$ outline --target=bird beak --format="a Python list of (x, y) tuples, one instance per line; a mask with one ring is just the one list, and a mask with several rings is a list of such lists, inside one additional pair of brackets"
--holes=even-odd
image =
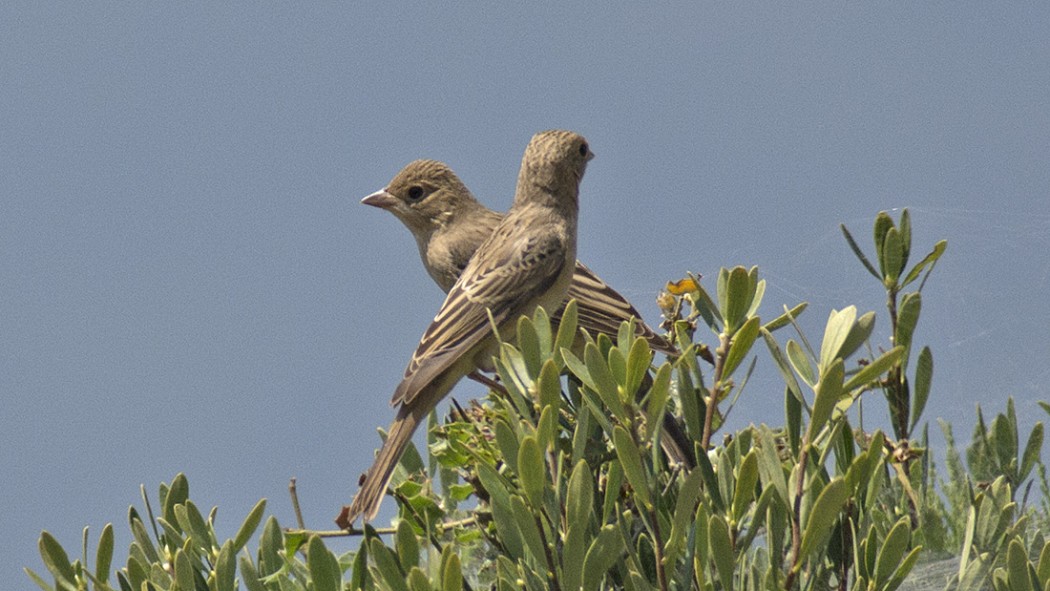
[(396, 198), (384, 189), (371, 194), (362, 199), (361, 203), (364, 204), (383, 209), (389, 209), (395, 206), (397, 202)]
[(595, 157), (595, 153), (594, 152), (589, 150), (586, 159), (587, 163)]

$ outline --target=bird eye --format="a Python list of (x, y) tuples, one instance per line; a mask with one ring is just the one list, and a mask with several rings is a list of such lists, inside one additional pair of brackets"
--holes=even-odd
[(418, 186), (411, 186), (408, 191), (408, 198), (412, 201), (416, 201), (420, 200), (423, 196), (424, 191), (422, 187)]
[(579, 149), (580, 155), (582, 156), (586, 156), (588, 152), (589, 149), (587, 143), (582, 143)]

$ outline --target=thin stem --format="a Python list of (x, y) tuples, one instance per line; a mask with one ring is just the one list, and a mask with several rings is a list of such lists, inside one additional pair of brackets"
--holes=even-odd
[(291, 477), (289, 484), (289, 492), (293, 509), (296, 519), (297, 524), (299, 528), (305, 530), (305, 525), (297, 493), (297, 478)]
[(801, 505), (804, 488), (805, 476), (805, 468), (808, 461), (808, 453), (809, 443), (807, 438), (802, 444), (798, 465), (798, 475), (791, 517), (792, 525), (792, 558), (785, 582), (785, 590), (790, 591), (794, 586), (795, 579), (800, 568), (801, 558), (800, 554), (801, 546)]
[(475, 370), (467, 375), (468, 378), (481, 384), (506, 396), (508, 395), (506, 388), (499, 382), (486, 376), (479, 371)]
[(721, 397), (722, 391), (721, 381), (725, 360), (728, 354), (731, 336), (724, 332), (720, 337), (720, 343), (716, 353), (713, 381), (706, 407), (705, 417), (701, 445), (704, 452), (709, 448), (712, 431), (713, 418), (716, 410), (718, 401)]
[(655, 507), (650, 512), (650, 521), (651, 519), (654, 538), (654, 551), (657, 574), (657, 578), (660, 589), (666, 591), (669, 589), (664, 562), (662, 547), (663, 547), (663, 540), (660, 531), (658, 516)]
[(548, 576), (551, 582), (551, 589), (555, 591), (560, 591), (561, 589), (557, 575), (557, 570), (555, 564), (554, 558), (551, 552), (551, 546), (545, 533), (545, 529), (543, 525), (542, 514), (538, 512), (535, 516), (536, 525), (542, 540), (549, 575)]
[[(284, 533), (293, 535), (297, 534), (306, 535), (316, 535), (323, 538), (346, 537), (352, 537), (364, 535), (364, 531), (359, 529), (317, 530), (289, 528), (285, 528)], [(470, 525), (477, 522), (476, 517), (469, 517), (463, 519), (446, 522), (438, 525), (440, 530)], [(372, 528), (379, 534), (391, 534), (396, 533), (397, 529), (393, 527), (385, 528)]]

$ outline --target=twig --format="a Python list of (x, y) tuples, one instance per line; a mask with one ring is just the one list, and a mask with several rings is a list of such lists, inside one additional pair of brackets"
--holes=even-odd
[[(289, 534), (316, 535), (320, 537), (351, 537), (364, 535), (364, 531), (358, 529), (342, 530), (311, 530), (303, 528), (298, 529), (294, 528), (285, 528), (284, 533)], [(468, 525), (476, 523), (476, 518), (473, 516), (459, 520), (451, 521), (437, 524), (438, 528), (442, 530)], [(397, 530), (393, 527), (385, 528), (373, 528), (379, 534), (394, 534)]]
[(490, 378), (475, 370), (467, 375), (468, 378), (499, 392), (506, 396), (508, 393), (505, 387), (497, 381)]
[(716, 352), (714, 372), (712, 379), (713, 381), (710, 391), (710, 397), (707, 403), (706, 408), (703, 432), (701, 442), (701, 446), (705, 454), (709, 447), (712, 434), (712, 426), (714, 414), (716, 410), (718, 401), (722, 393), (721, 382), (725, 360), (728, 354), (731, 339), (730, 335), (723, 332), (720, 338), (720, 344)]
[(300, 506), (299, 500), (297, 494), (297, 481), (296, 477), (291, 477), (289, 484), (289, 492), (294, 513), (295, 513), (296, 521), (300, 529), (305, 530), (305, 525)]

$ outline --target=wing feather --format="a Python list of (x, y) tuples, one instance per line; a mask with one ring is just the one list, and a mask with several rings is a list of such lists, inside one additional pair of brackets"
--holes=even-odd
[(410, 403), (420, 390), (449, 368), (493, 332), (487, 312), (491, 313), (498, 327), (526, 312), (538, 296), (546, 292), (564, 270), (566, 245), (558, 232), (530, 232), (527, 224), (503, 224), (481, 247), (450, 291), (445, 301), (423, 336), (392, 399), (393, 405)]

